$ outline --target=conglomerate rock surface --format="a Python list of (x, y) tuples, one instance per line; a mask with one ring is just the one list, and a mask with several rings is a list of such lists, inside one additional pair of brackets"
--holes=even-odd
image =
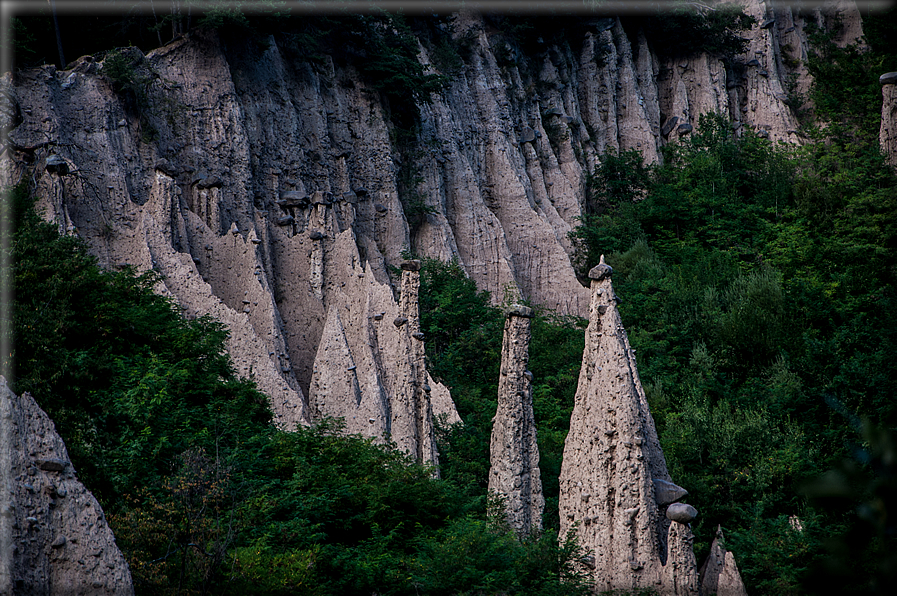
[(671, 482), (625, 330), (622, 325), (611, 280), (612, 268), (604, 263), (590, 270), (591, 286), (590, 313), (582, 364), (569, 431), (565, 444), (560, 480), (560, 536), (573, 529), (587, 552), (586, 567), (594, 575), (596, 592), (654, 590), (664, 594), (698, 594), (697, 568), (691, 545), (693, 538), (689, 524), (693, 514), (683, 518), (669, 512), (687, 492)]
[(509, 527), (522, 536), (541, 529), (544, 503), (539, 465), (539, 456), (532, 400), (532, 373), (528, 370), (532, 309), (521, 305), (513, 305), (507, 313), (504, 328), (497, 411), (493, 421), (490, 450), (489, 492), (502, 498), (503, 514)]
[[(5, 75), (0, 113), (9, 130), (0, 166), (4, 185), (32, 179), (44, 216), (59, 223), (60, 231), (80, 235), (105, 267), (131, 264), (163, 274), (158, 290), (174, 298), (191, 316), (211, 314), (230, 329), (228, 349), (241, 376), (253, 377), (270, 398), (278, 423), (285, 428), (309, 422), (317, 413), (345, 414), (349, 428), (378, 438), (386, 430), (399, 444), (414, 444), (412, 425), (384, 421), (398, 410), (383, 409), (403, 384), (394, 382), (419, 354), (392, 357), (371, 348), (372, 337), (391, 346), (384, 322), (369, 315), (398, 310), (398, 296), (387, 267), (399, 265), (405, 251), (445, 260), (456, 258), (470, 277), (498, 303), (508, 292), (563, 314), (587, 315), (590, 295), (577, 279), (570, 257), (574, 249), (568, 235), (584, 212), (586, 176), (609, 150), (637, 149), (649, 162), (658, 160), (660, 147), (691, 133), (703, 113), (720, 110), (738, 125), (762, 129), (770, 139), (799, 142), (788, 103), (787, 81), (806, 89), (807, 23), (829, 28), (839, 17), (845, 43), (861, 31), (858, 12), (850, 1), (803, 13), (757, 0), (747, 0), (745, 8), (758, 22), (746, 35), (750, 49), (727, 65), (712, 55), (667, 56), (644, 33), (612, 15), (583, 18), (583, 32), (560, 43), (545, 42), (530, 54), (511, 51), (494, 24), (480, 15), (462, 11), (439, 23), (464, 50), (463, 63), (443, 90), (422, 104), (414, 152), (395, 146), (387, 106), (353, 66), (325, 56), (313, 64), (274, 34), (263, 42), (197, 30), (145, 55), (133, 48), (124, 52), (147, 95), (140, 110), (103, 75), (105, 64), (85, 56), (64, 72), (48, 66)], [(402, 160), (413, 160), (415, 211), (400, 190), (399, 171)], [(427, 382), (446, 416), (453, 412), (446, 388)], [(336, 392), (355, 395), (357, 404), (324, 404), (319, 396)], [(423, 38), (419, 59), (432, 73), (441, 73)]]
[(117, 545), (98, 502), (77, 478), (66, 449), (52, 422), (29, 394), (15, 395), (0, 375), (0, 594), (36, 596), (72, 596), (78, 594), (124, 596), (134, 594), (129, 568)]

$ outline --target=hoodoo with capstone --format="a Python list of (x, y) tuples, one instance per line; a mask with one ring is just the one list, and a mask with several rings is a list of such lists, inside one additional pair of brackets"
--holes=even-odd
[(688, 522), (698, 513), (688, 505), (674, 520), (664, 514), (688, 493), (671, 481), (635, 363), (635, 358), (622, 325), (611, 280), (613, 270), (602, 258), (599, 264), (590, 271), (591, 297), (585, 348), (569, 433), (566, 440), (560, 479), (560, 537), (573, 530), (588, 553), (582, 563), (594, 576), (596, 592), (653, 590), (665, 595), (698, 595), (697, 567), (692, 548), (693, 536)]
[(532, 374), (528, 369), (532, 308), (516, 304), (507, 310), (504, 330), (497, 410), (493, 423), (490, 452), (491, 464), (488, 488), (490, 493), (501, 497), (504, 516), (509, 526), (521, 536), (540, 529), (544, 503), (539, 466), (539, 456), (532, 402)]
[(433, 413), (431, 404), (427, 371), (424, 338), (420, 329), (419, 298), (421, 261), (417, 260), (406, 260), (401, 262), (400, 267), (402, 272), (400, 305), (401, 315), (408, 322), (399, 328), (399, 332), (404, 335), (403, 347), (407, 361), (408, 367), (401, 376), (400, 384), (396, 392), (396, 405), (393, 409), (392, 427), (397, 428), (404, 425), (402, 436), (407, 437), (406, 451), (415, 454), (418, 461), (438, 464), (438, 460), (433, 423)]

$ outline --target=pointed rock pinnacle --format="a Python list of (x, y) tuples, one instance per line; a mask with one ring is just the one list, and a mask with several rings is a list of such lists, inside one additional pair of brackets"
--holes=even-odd
[(539, 466), (539, 457), (532, 403), (532, 374), (528, 370), (528, 348), (531, 335), (530, 324), (532, 309), (516, 304), (507, 310), (504, 331), (501, 370), (499, 382), (497, 411), (493, 423), (490, 454), (489, 492), (501, 498), (507, 524), (521, 536), (540, 529), (544, 503)]
[(697, 570), (691, 545), (693, 538), (689, 525), (670, 521), (665, 514), (666, 505), (683, 497), (687, 492), (671, 482), (626, 333), (623, 328), (611, 279), (612, 268), (602, 260), (590, 271), (591, 285), (590, 318), (578, 387), (568, 435), (566, 440), (560, 478), (560, 536), (573, 529), (591, 558), (583, 570), (594, 574), (596, 592), (653, 590), (665, 594), (697, 596)]

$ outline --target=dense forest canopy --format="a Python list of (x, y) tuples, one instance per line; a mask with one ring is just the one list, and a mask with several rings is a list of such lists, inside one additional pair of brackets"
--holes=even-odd
[[(722, 116), (707, 115), (690, 138), (664, 148), (662, 165), (647, 166), (636, 151), (609, 152), (588, 178), (587, 211), (573, 235), (581, 275), (604, 254), (615, 270), (616, 291), (671, 473), (701, 513), (694, 525), (698, 560), (705, 556), (717, 525), (723, 526), (750, 593), (886, 593), (897, 572), (897, 477), (895, 471), (897, 307), (897, 179), (878, 150), (879, 73), (897, 69), (893, 9), (865, 21), (868, 49), (839, 48), (819, 30), (809, 60), (815, 121), (806, 114), (804, 147), (777, 146), (748, 130), (738, 135)], [(101, 270), (81, 242), (41, 220), (26, 184), (7, 195), (16, 220), (13, 236), (15, 391), (30, 391), (57, 424), (81, 478), (105, 507), (140, 594), (208, 593), (303, 594), (587, 594), (589, 586), (573, 564), (581, 554), (574, 540), (557, 536), (558, 473), (582, 356), (584, 321), (536, 310), (531, 348), (535, 409), (546, 503), (545, 533), (521, 542), (488, 514), (489, 441), (501, 351), (503, 317), (456, 263), (424, 259), (420, 310), (432, 375), (450, 386), (464, 424), (440, 428), (441, 480), (393, 448), (343, 433), (334, 419), (288, 433), (273, 429), (264, 394), (235, 374), (224, 350), (225, 329), (208, 318), (187, 320), (175, 305), (153, 293), (154, 274)], [(294, 16), (274, 2), (266, 15), (251, 18), (229, 11), (188, 14), (182, 11), (60, 18), (58, 48), (50, 11), (15, 18), (17, 67), (137, 45), (145, 52), (194, 26), (285, 36), (298, 56), (313, 61), (323, 54), (354, 61), (394, 108), (396, 129), (413, 130), (412, 106), (446, 82), (418, 68), (415, 36), (440, 49), (445, 73), (464, 66), (465, 48), (453, 46), (434, 18), (385, 14)], [(698, 13), (660, 19), (653, 15), (626, 17), (673, 39), (684, 29), (716, 33), (688, 37), (713, 46), (670, 48), (666, 51), (738, 52), (738, 31), (751, 24), (733, 12), (721, 24)], [(534, 43), (532, 16), (499, 14), (489, 17), (515, 48)], [(539, 22), (540, 35), (576, 35), (577, 19), (556, 14)]]

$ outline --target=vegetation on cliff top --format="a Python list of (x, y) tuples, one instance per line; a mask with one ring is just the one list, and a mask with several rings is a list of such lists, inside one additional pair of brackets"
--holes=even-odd
[(635, 151), (607, 155), (590, 179), (590, 210), (573, 236), (580, 246), (579, 261), (582, 273), (603, 251), (615, 269), (616, 291), (623, 299), (620, 310), (634, 348), (638, 349), (640, 371), (673, 477), (690, 491), (690, 500), (702, 514), (695, 526), (697, 554), (705, 553), (717, 524), (722, 524), (751, 593), (828, 593), (835, 585), (844, 593), (884, 593), (895, 579), (886, 564), (895, 547), (893, 521), (865, 513), (871, 506), (883, 515), (896, 509), (893, 465), (884, 463), (891, 435), (869, 429), (897, 429), (897, 373), (892, 356), (897, 348), (897, 328), (892, 313), (897, 297), (897, 179), (878, 148), (879, 70), (896, 59), (875, 49), (838, 48), (820, 37), (809, 65), (817, 81), (812, 91), (818, 114), (829, 122), (825, 132), (807, 129), (811, 142), (800, 149), (776, 146), (748, 131), (738, 136), (721, 117), (704, 117), (690, 139), (664, 148), (664, 165), (646, 168)]

